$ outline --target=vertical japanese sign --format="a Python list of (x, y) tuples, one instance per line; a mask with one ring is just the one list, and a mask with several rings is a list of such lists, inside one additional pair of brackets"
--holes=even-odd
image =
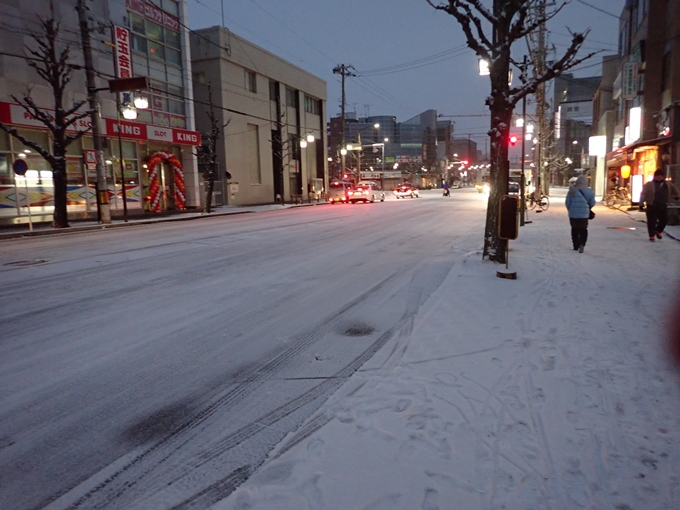
[[(113, 36), (116, 49), (115, 55), (116, 63), (116, 74), (117, 78), (130, 78), (133, 76), (132, 71), (132, 66), (130, 42), (130, 33), (126, 28), (115, 25), (113, 27)], [(119, 94), (119, 100), (121, 105), (127, 104), (131, 103), (131, 92), (123, 92)]]
[(130, 34), (128, 30), (122, 27), (114, 25), (113, 29), (114, 41), (116, 48), (116, 74), (118, 78), (128, 78), (132, 77), (132, 67), (130, 43)]
[(634, 62), (628, 62), (623, 65), (622, 78), (622, 95), (623, 99), (632, 99), (637, 97), (638, 89), (637, 85), (638, 79), (638, 64)]

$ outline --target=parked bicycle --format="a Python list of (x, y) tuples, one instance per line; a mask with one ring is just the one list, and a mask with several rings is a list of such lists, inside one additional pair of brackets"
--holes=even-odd
[(602, 201), (603, 204), (608, 207), (613, 207), (619, 205), (623, 205), (630, 204), (631, 200), (630, 192), (627, 187), (617, 187), (608, 191), (603, 198)]
[(535, 190), (534, 192), (526, 194), (526, 208), (529, 210), (533, 210), (538, 206), (541, 211), (546, 211), (549, 207), (549, 199), (547, 195), (542, 194), (538, 200)]

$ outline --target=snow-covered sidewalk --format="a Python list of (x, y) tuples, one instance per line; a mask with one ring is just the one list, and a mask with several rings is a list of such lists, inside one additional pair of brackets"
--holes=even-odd
[[(573, 509), (664, 510), (680, 508), (680, 374), (669, 364), (663, 343), (663, 327), (678, 275), (680, 243), (670, 238), (650, 244), (640, 216), (596, 206), (597, 217), (589, 226), (590, 237), (584, 254), (572, 250), (564, 204), (553, 194), (548, 212), (531, 214), (532, 223), (521, 228), (519, 239), (511, 242), (510, 270), (517, 272), (518, 280), (496, 278), (498, 266), (481, 260), (480, 246), (461, 247), (467, 251), (412, 321), (408, 323), (312, 417), (279, 445), (249, 480), (213, 509), (335, 509), (380, 510)], [(669, 227), (668, 232), (680, 240), (680, 227)]]

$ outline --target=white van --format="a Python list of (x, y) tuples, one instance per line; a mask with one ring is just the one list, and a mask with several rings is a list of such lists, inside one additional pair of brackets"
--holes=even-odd
[(332, 181), (329, 185), (329, 190), (327, 199), (331, 204), (340, 203), (348, 203), (348, 194), (353, 186), (351, 182), (343, 181)]

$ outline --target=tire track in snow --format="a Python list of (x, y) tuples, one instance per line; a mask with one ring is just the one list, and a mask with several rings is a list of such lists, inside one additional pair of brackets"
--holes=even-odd
[[(279, 369), (329, 332), (352, 310), (384, 287), (396, 277), (404, 273), (403, 267), (384, 279), (348, 303), (319, 327), (302, 337), (283, 352), (253, 370), (252, 374), (222, 396), (218, 398), (190, 420), (168, 436), (148, 448), (111, 475), (103, 482), (88, 491), (66, 508), (73, 510), (82, 508), (95, 509), (104, 508), (144, 481), (155, 481), (153, 473), (177, 452), (193, 440), (215, 415), (243, 400)], [(364, 351), (337, 373), (297, 397), (273, 410), (225, 438), (198, 457), (196, 461), (186, 464), (173, 478), (173, 482), (179, 480), (193, 470), (202, 466), (224, 454), (241, 442), (248, 439), (334, 388), (339, 386), (381, 348), (395, 332), (394, 326), (384, 333)], [(158, 473), (167, 483), (167, 473)], [(406, 321), (401, 320), (398, 328)]]

